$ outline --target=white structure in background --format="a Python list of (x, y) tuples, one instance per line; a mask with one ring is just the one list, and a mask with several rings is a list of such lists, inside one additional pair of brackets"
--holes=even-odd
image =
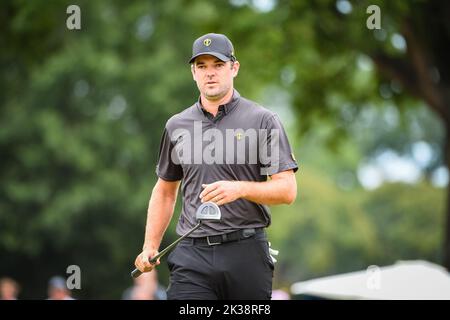
[(450, 300), (450, 276), (446, 269), (438, 265), (425, 261), (416, 260), (418, 261), (400, 261), (391, 266), (381, 267), (371, 266), (366, 270), (321, 278), (294, 283), (291, 287), (291, 293), (293, 296), (298, 295), (308, 297), (330, 299), (363, 299), (404, 300)]

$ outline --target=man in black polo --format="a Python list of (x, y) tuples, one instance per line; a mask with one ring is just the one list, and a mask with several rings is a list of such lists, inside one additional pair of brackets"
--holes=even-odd
[(270, 212), (267, 205), (290, 204), (296, 199), (297, 188), (294, 173), (298, 167), (283, 127), (277, 115), (261, 106), (240, 96), (233, 86), (233, 80), (240, 68), (231, 42), (225, 35), (210, 33), (195, 40), (190, 61), (192, 74), (200, 92), (199, 100), (193, 105), (168, 120), (162, 137), (156, 173), (159, 178), (152, 192), (149, 204), (143, 250), (136, 259), (135, 266), (144, 273), (150, 271), (161, 262), (151, 265), (148, 259), (157, 254), (164, 233), (172, 217), (179, 187), (181, 182), (183, 205), (176, 231), (180, 236), (196, 225), (195, 212), (203, 202), (212, 201), (220, 207), (222, 217), (220, 222), (206, 222), (189, 237), (181, 242), (168, 257), (168, 265), (171, 273), (167, 299), (270, 299), (272, 290), (273, 262), (270, 255), (265, 229), (271, 222)]

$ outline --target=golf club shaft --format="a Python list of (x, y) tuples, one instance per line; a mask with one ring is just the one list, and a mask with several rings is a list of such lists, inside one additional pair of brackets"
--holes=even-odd
[[(199, 221), (196, 226), (195, 226), (188, 232), (179, 238), (155, 256), (150, 259), (149, 261), (151, 264), (155, 264), (157, 260), (167, 253), (170, 250), (175, 246), (182, 240), (188, 236), (193, 232), (200, 227), (201, 223), (201, 221)], [(135, 278), (139, 277), (142, 273), (139, 269), (135, 268), (131, 273), (131, 277)]]

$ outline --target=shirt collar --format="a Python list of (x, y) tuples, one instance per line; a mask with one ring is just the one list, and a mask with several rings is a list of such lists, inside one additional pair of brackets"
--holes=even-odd
[[(233, 95), (231, 100), (227, 103), (223, 105), (220, 105), (218, 110), (220, 111), (224, 111), (225, 115), (232, 111), (236, 106), (238, 103), (240, 96), (239, 92), (235, 89), (233, 89)], [(197, 102), (197, 106), (202, 112), (206, 117), (210, 113), (202, 106), (201, 101), (201, 97), (199, 97)]]

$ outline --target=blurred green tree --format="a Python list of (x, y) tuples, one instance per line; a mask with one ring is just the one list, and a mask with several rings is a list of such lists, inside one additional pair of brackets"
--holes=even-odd
[[(154, 167), (158, 154), (160, 136), (165, 122), (174, 113), (186, 107), (196, 96), (186, 61), (189, 49), (181, 45), (183, 37), (192, 38), (193, 30), (184, 27), (184, 35), (172, 21), (178, 12), (158, 1), (133, 3), (77, 1), (82, 14), (80, 31), (69, 31), (65, 25), (67, 1), (35, 2), (9, 1), (1, 6), (1, 49), (0, 146), (1, 150), (0, 233), (0, 272), (10, 272), (24, 283), (23, 297), (45, 297), (46, 280), (55, 273), (64, 274), (68, 265), (78, 264), (82, 272), (82, 297), (117, 298), (131, 282), (129, 274), (143, 239), (146, 205), (155, 178)], [(167, 274), (163, 270), (160, 275), (164, 282)]]
[[(442, 122), (443, 136), (438, 133), (432, 143), (441, 143), (441, 161), (449, 170), (450, 166), (450, 70), (448, 55), (450, 40), (450, 2), (441, 0), (399, 2), (395, 1), (329, 1), (308, 2), (290, 1), (279, 1), (277, 6), (278, 24), (274, 24), (274, 28), (282, 36), (278, 46), (279, 50), (275, 55), (282, 69), (280, 76), (285, 88), (292, 95), (292, 103), (298, 115), (300, 132), (304, 132), (328, 121), (334, 128), (330, 133), (329, 145), (333, 148), (347, 134), (370, 135), (370, 127), (357, 132), (348, 129), (359, 115), (372, 105), (398, 108), (402, 112), (418, 106), (417, 101), (422, 101), (433, 111)], [(449, 195), (447, 195), (446, 217), (443, 235), (443, 264), (450, 269), (450, 214)], [(370, 30), (365, 26), (369, 15), (366, 10), (370, 5), (378, 5), (381, 11), (381, 30)], [(368, 153), (379, 152), (381, 145), (375, 145)], [(405, 149), (405, 144), (397, 144), (396, 149)]]
[(317, 277), (366, 269), (370, 265), (390, 265), (399, 260), (412, 260), (421, 259), (437, 263), (443, 259), (440, 247), (443, 230), (436, 230), (443, 222), (444, 190), (436, 188), (425, 182), (416, 185), (396, 184), (386, 184), (374, 191), (348, 191), (343, 189), (325, 173), (313, 164), (307, 163), (303, 169), (303, 174), (298, 180), (300, 193), (294, 206), (273, 208), (274, 223), (269, 230), (269, 236), (273, 248), (279, 250), (274, 286), (282, 288), (296, 281), (309, 279)]

